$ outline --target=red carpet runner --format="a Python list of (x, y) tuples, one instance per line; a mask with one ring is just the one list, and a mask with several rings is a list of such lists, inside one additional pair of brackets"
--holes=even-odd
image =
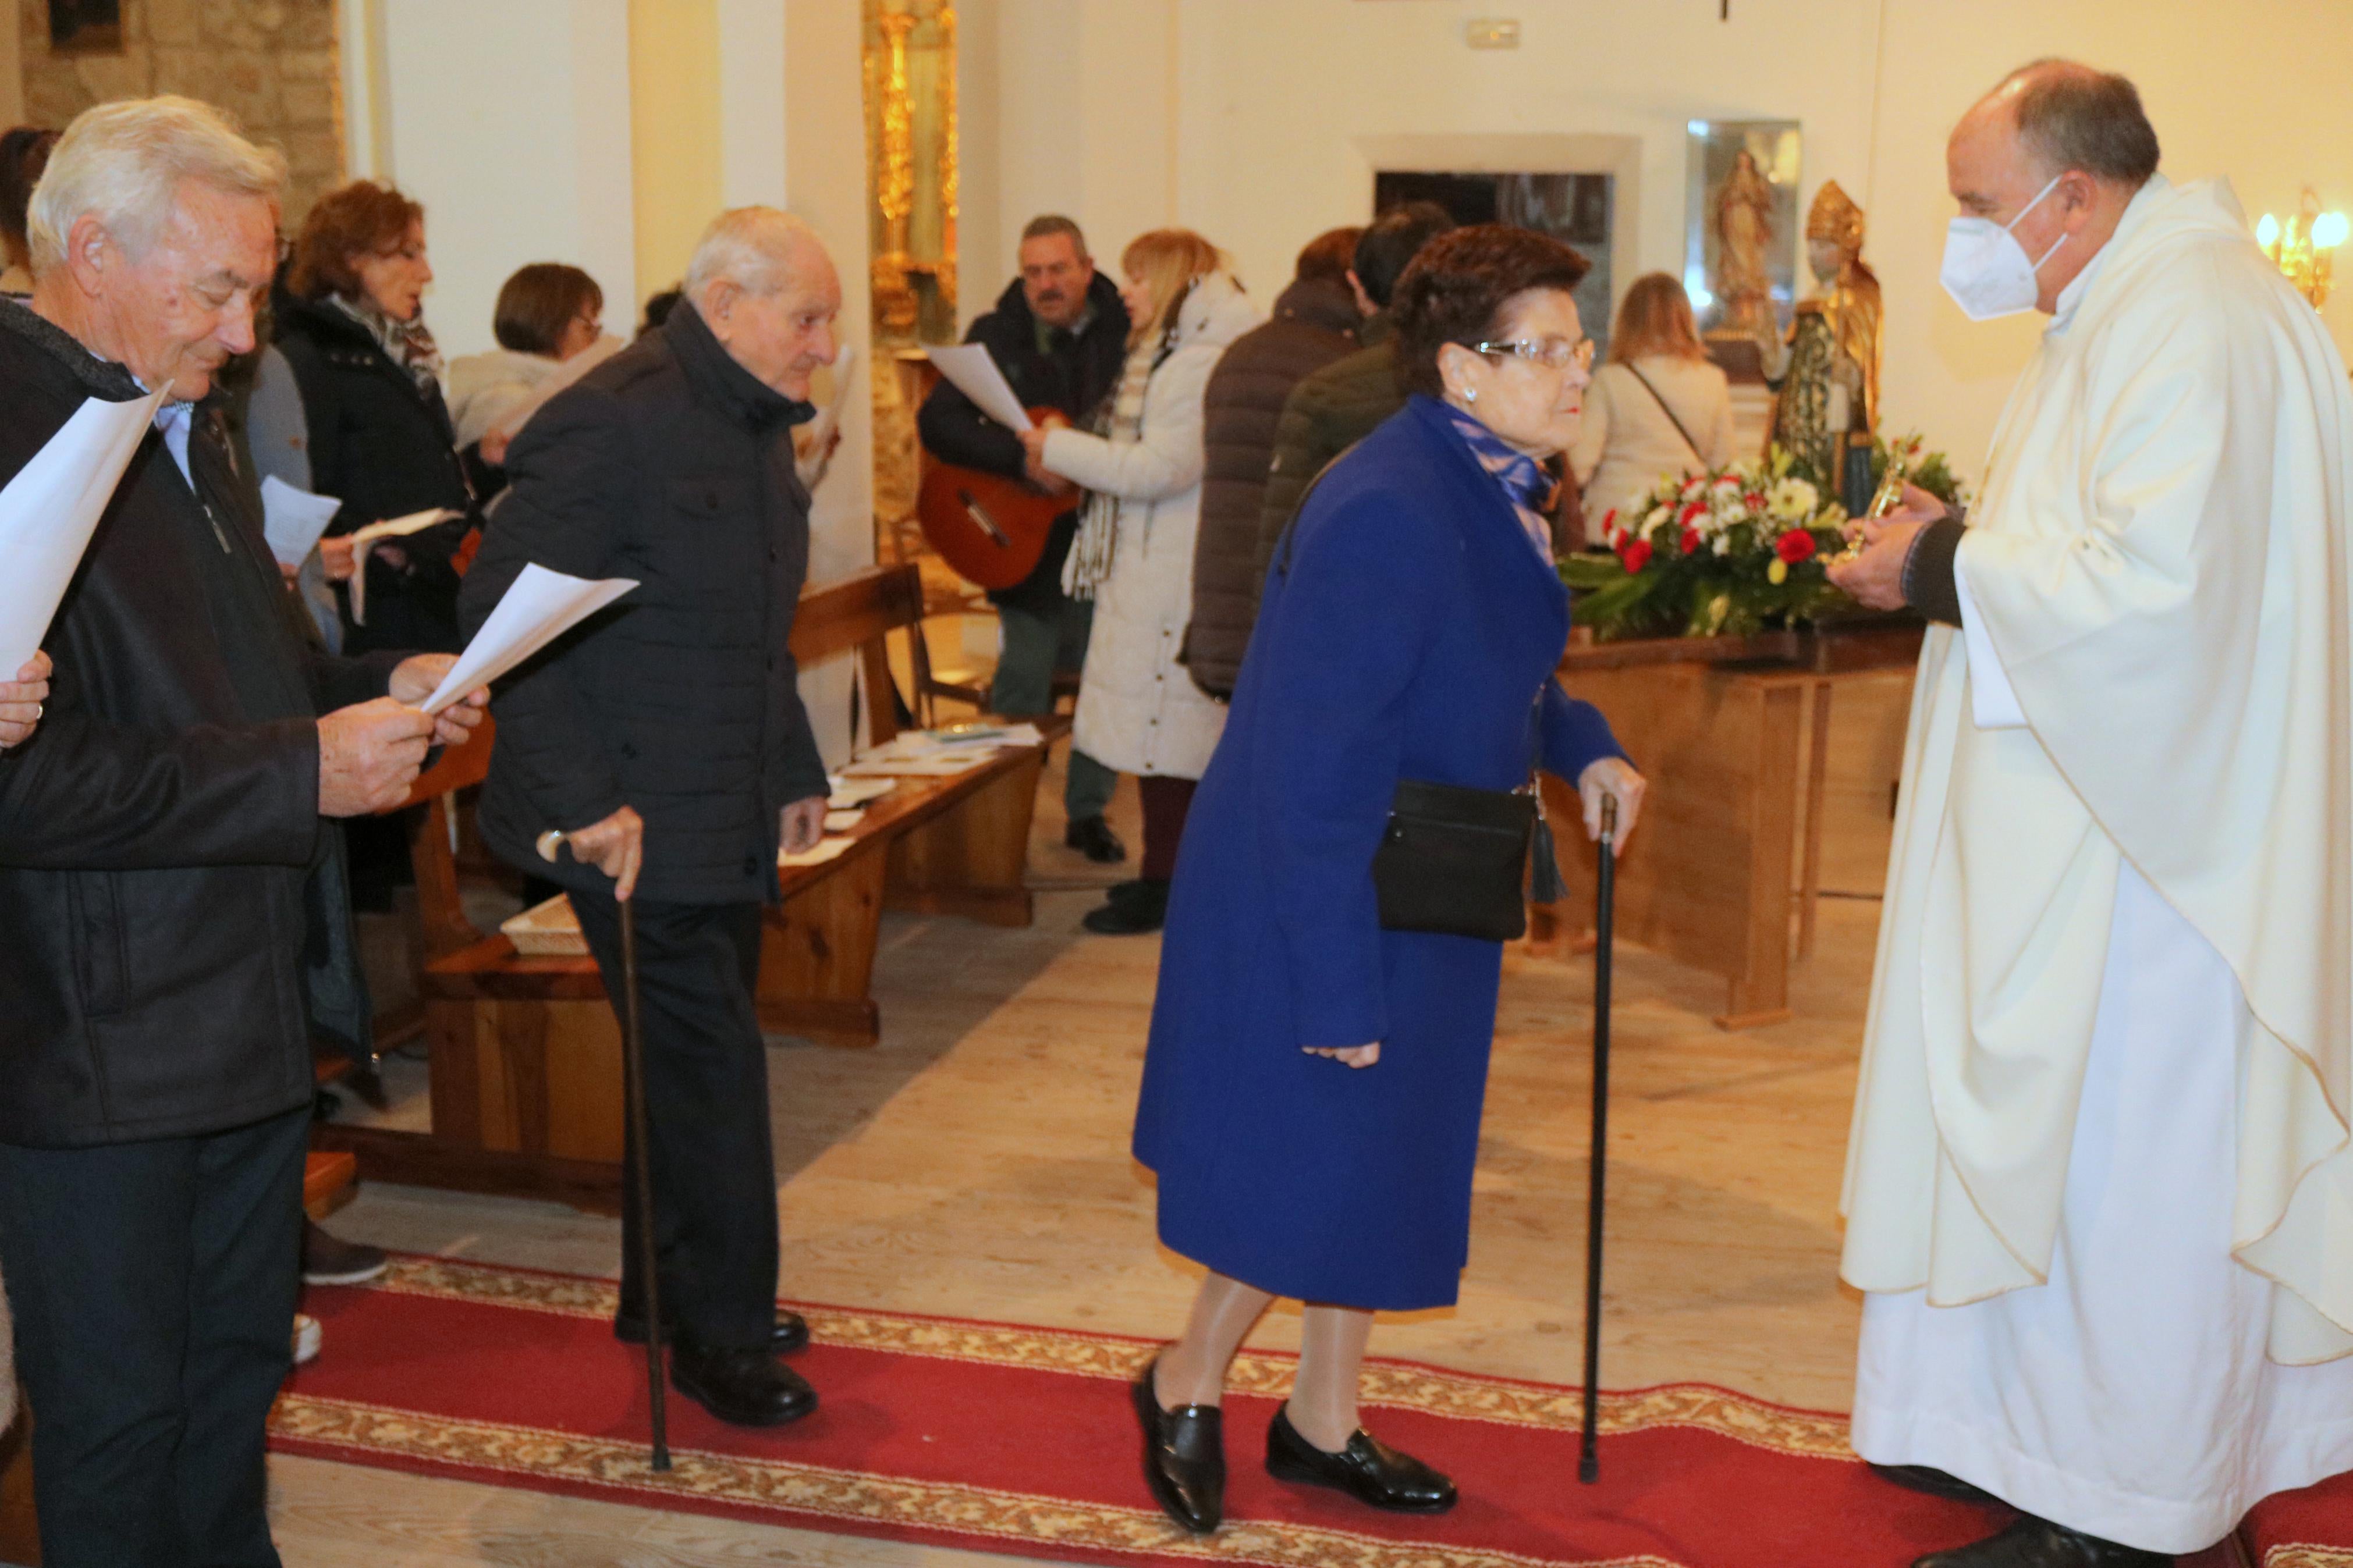
[[(659, 1508), (1082, 1563), (1224, 1561), (1278, 1568), (1495, 1568), (1536, 1563), (1593, 1568), (1778, 1568), (1848, 1563), (1900, 1567), (1920, 1552), (1976, 1539), (1993, 1522), (1978, 1510), (1908, 1494), (1875, 1480), (1847, 1449), (1843, 1417), (1782, 1408), (1706, 1386), (1686, 1384), (1605, 1395), (1601, 1483), (1575, 1482), (1577, 1391), (1388, 1362), (1367, 1363), (1368, 1425), (1456, 1476), (1464, 1501), (1439, 1519), (1384, 1516), (1332, 1493), (1274, 1482), (1261, 1467), (1264, 1427), (1292, 1372), (1289, 1357), (1245, 1352), (1228, 1402), (1229, 1524), (1207, 1542), (1179, 1532), (1152, 1506), (1138, 1473), (1139, 1445), (1124, 1387), (1149, 1348), (1139, 1341), (1079, 1332), (809, 1307), (815, 1343), (794, 1361), (821, 1391), (824, 1405), (803, 1423), (765, 1433), (726, 1426), (676, 1394), (670, 1402), (676, 1469), (658, 1477), (647, 1467), (642, 1353), (611, 1338), (614, 1288), (605, 1281), (408, 1257), (373, 1288), (310, 1289), (305, 1309), (324, 1321), (326, 1352), (291, 1380), (273, 1418), (273, 1447), (284, 1452)], [(2281, 1553), (2266, 1568), (2327, 1568), (2353, 1557)]]

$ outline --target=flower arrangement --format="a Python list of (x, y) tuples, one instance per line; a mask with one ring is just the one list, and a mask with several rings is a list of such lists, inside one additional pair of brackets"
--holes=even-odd
[[(1846, 510), (1797, 468), (1790, 453), (1777, 446), (1765, 456), (1692, 477), (1665, 476), (1651, 490), (1604, 513), (1599, 525), (1609, 552), (1572, 556), (1561, 562), (1561, 576), (1577, 594), (1573, 616), (1604, 641), (1646, 637), (1748, 635), (1772, 627), (1810, 623), (1853, 605), (1827, 577), (1827, 560), (1846, 546), (1851, 524)], [(1922, 487), (1951, 501), (1960, 493), (1942, 454), (1926, 453), (1917, 436), (1882, 445), (1874, 453), (1875, 475), (1894, 460)]]

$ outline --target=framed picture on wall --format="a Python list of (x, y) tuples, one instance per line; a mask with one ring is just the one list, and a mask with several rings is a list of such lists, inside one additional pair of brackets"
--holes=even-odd
[(1410, 200), (1435, 202), (1461, 224), (1503, 223), (1535, 229), (1568, 242), (1586, 257), (1591, 268), (1575, 292), (1581, 321), (1599, 350), (1606, 353), (1612, 301), (1611, 242), (1614, 216), (1614, 179), (1607, 173), (1451, 173), (1381, 170), (1376, 174), (1374, 209), (1378, 214)]
[(86, 54), (121, 53), (123, 49), (121, 0), (47, 0), (48, 36), (51, 51), (59, 53)]
[(1693, 121), (1688, 123), (1688, 174), (1684, 281), (1704, 334), (1746, 340), (1787, 327), (1795, 300), (1800, 149), (1799, 123), (1792, 121)]

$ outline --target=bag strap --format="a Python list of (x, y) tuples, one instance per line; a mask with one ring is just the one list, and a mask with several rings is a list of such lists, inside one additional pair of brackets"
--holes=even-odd
[(1709, 466), (1698, 446), (1673, 410), (1655, 386), (1631, 362), (1625, 362), (1624, 366), (1644, 388), (1669, 420), (1704, 470)]

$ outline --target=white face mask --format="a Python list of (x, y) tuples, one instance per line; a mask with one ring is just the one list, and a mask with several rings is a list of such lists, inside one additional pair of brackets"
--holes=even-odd
[(1955, 303), (1973, 321), (1981, 321), (2020, 313), (2036, 307), (2040, 297), (2039, 270), (2068, 238), (2063, 233), (2040, 260), (2030, 260), (2011, 230), (2055, 187), (2062, 176), (2055, 177), (2005, 226), (1983, 217), (1959, 216), (1951, 219), (1939, 279)]

